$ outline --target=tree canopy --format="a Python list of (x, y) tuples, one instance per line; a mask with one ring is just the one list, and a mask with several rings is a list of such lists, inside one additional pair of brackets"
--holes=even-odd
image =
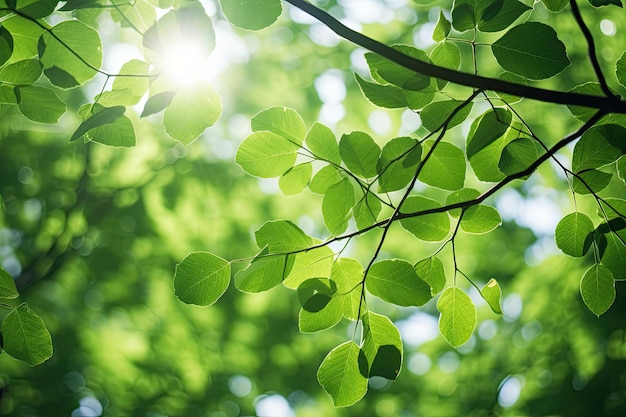
[(0, 0), (0, 302), (0, 415), (145, 416), (272, 416), (623, 415), (626, 411), (626, 346), (622, 281), (626, 279), (626, 25), (620, 0), (410, 0), (128, 0)]

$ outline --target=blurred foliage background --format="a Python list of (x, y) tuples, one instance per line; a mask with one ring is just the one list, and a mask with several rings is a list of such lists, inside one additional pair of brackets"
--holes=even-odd
[[(220, 15), (219, 7), (207, 0), (203, 4), (217, 27), (216, 73), (212, 80), (224, 100), (224, 117), (187, 149), (169, 139), (153, 117), (139, 124), (137, 148), (115, 149), (96, 144), (67, 143), (79, 106), (97, 92), (102, 79), (64, 95), (71, 111), (54, 127), (27, 122), (10, 107), (0, 107), (0, 262), (15, 277), (23, 298), (43, 317), (53, 337), (54, 356), (43, 365), (33, 368), (0, 354), (0, 416), (213, 416), (460, 416), (626, 416), (626, 342), (624, 286), (617, 282), (617, 302), (599, 320), (584, 307), (577, 289), (586, 265), (558, 253), (551, 237), (559, 216), (573, 210), (565, 181), (547, 164), (526, 183), (515, 183), (493, 201), (507, 221), (487, 236), (462, 236), (456, 241), (461, 268), (479, 283), (495, 276), (503, 286), (505, 317), (496, 317), (475, 293), (472, 300), (479, 305), (479, 327), (468, 344), (454, 351), (437, 332), (437, 312), (433, 302), (420, 309), (391, 307), (372, 300), (371, 309), (389, 315), (400, 328), (405, 344), (405, 361), (397, 383), (373, 379), (368, 395), (353, 407), (335, 410), (314, 376), (328, 350), (349, 338), (353, 328), (345, 321), (333, 329), (313, 335), (299, 334), (297, 324), (299, 305), (294, 294), (282, 287), (257, 295), (242, 294), (231, 288), (217, 304), (206, 309), (184, 305), (172, 295), (173, 266), (191, 251), (209, 250), (227, 259), (247, 258), (255, 252), (252, 234), (265, 220), (290, 218), (311, 235), (325, 237), (318, 196), (283, 197), (275, 182), (248, 177), (232, 162), (237, 145), (249, 132), (249, 117), (273, 104), (294, 107), (310, 125), (315, 119), (334, 127), (339, 134), (360, 128), (382, 141), (420, 129), (419, 116), (409, 111), (382, 111), (363, 99), (351, 73), (367, 74), (362, 53), (288, 6), (277, 24), (256, 34), (232, 29)], [(449, 9), (451, 1), (431, 5), (403, 0), (329, 0), (316, 3), (385, 43), (410, 43), (426, 50), (433, 44), (430, 38), (440, 7)], [(538, 14), (556, 28), (575, 65), (546, 86), (567, 90), (589, 75), (582, 39), (573, 19), (551, 16), (537, 3)], [(588, 23), (597, 34), (611, 21), (610, 33), (597, 45), (604, 65), (611, 66), (624, 44), (622, 12), (582, 6)], [(555, 141), (577, 125), (566, 109), (524, 102), (519, 106), (542, 139)], [(419, 260), (437, 248), (417, 242), (399, 228), (385, 247), (385, 256)], [(110, 31), (111, 22), (103, 18), (95, 23), (105, 36), (105, 55), (115, 67), (115, 53), (126, 51), (130, 41), (123, 30)], [(350, 254), (367, 262), (376, 237), (365, 235), (349, 245)], [(479, 69), (489, 75), (490, 63), (478, 49)], [(470, 126), (463, 125), (453, 130), (460, 142)], [(579, 197), (578, 204), (593, 204)]]

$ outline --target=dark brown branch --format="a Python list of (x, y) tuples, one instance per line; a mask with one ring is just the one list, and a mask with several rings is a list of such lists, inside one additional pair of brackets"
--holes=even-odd
[(501, 80), (466, 73), (441, 67), (415, 59), (382, 43), (349, 28), (329, 14), (304, 0), (284, 0), (287, 2), (318, 20), (342, 38), (418, 73), (444, 80), (457, 84), (485, 91), (496, 91), (548, 103), (581, 106), (598, 109), (605, 113), (617, 113), (626, 114), (626, 102), (612, 96), (602, 97), (570, 92), (555, 91), (512, 83)]

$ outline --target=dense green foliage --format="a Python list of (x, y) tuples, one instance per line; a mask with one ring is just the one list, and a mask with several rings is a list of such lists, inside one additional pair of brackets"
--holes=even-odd
[[(626, 410), (625, 341), (619, 290), (626, 273), (626, 66), (620, 1), (547, 1), (489, 0), (429, 1), (307, 2), (301, 0), (211, 1), (180, 0), (88, 1), (0, 0), (0, 78), (1, 128), (0, 296), (4, 313), (0, 333), (4, 352), (30, 365), (46, 364), (30, 369), (2, 354), (2, 380), (7, 389), (0, 413), (11, 415), (224, 415), (267, 414), (264, 403), (278, 416), (285, 397), (299, 415), (480, 415), (501, 414), (620, 415)], [(438, 317), (439, 338), (427, 327)], [(331, 399), (320, 396), (318, 382)]]

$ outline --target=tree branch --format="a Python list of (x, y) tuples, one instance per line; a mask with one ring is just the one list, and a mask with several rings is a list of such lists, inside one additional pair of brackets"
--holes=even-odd
[(284, 0), (287, 2), (318, 20), (342, 38), (392, 61), (397, 64), (421, 74), (445, 80), (453, 83), (486, 91), (496, 91), (548, 103), (581, 106), (598, 109), (605, 113), (617, 113), (626, 114), (626, 102), (612, 96), (602, 97), (570, 92), (555, 91), (512, 83), (501, 80), (466, 73), (441, 67), (415, 59), (382, 43), (353, 30), (344, 25), (328, 13), (311, 4), (304, 0)]

